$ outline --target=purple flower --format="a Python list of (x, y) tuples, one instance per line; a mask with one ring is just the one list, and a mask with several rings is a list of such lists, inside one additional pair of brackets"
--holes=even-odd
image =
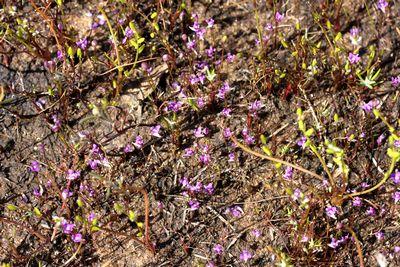
[(278, 12), (276, 12), (275, 17), (275, 19), (278, 23), (282, 21), (284, 17), (283, 15)]
[(195, 210), (199, 209), (200, 205), (200, 203), (196, 200), (190, 200), (188, 203), (188, 204), (190, 208), (190, 210), (194, 211)]
[(379, 231), (375, 233), (375, 237), (379, 240), (383, 240), (384, 238), (384, 233), (381, 231)]
[(394, 249), (395, 254), (396, 253), (400, 253), (400, 246), (395, 246)]
[(34, 187), (33, 191), (33, 195), (37, 197), (38, 197), (42, 196), (43, 192), (44, 191), (39, 189), (41, 188), (37, 187)]
[(247, 250), (243, 250), (240, 254), (240, 260), (246, 262), (252, 258), (254, 256)]
[(360, 58), (358, 54), (349, 53), (348, 58), (351, 64), (355, 64), (359, 62), (361, 58)]
[(223, 246), (219, 244), (216, 244), (213, 248), (214, 253), (217, 255), (221, 255), (223, 252)]
[(337, 219), (336, 215), (338, 211), (338, 208), (334, 206), (327, 206), (325, 210), (327, 216), (334, 219)]
[(230, 128), (226, 128), (223, 130), (223, 134), (224, 138), (228, 139), (232, 136), (232, 132), (231, 132)]
[(193, 50), (194, 50), (194, 49), (196, 45), (196, 44), (195, 40), (190, 40), (190, 38), (186, 45), (188, 49)]
[(71, 234), (74, 228), (75, 228), (75, 224), (74, 223), (70, 223), (66, 220), (63, 220), (61, 223), (61, 228), (62, 226), (63, 233), (67, 234)]
[(379, 147), (382, 143), (382, 142), (385, 138), (386, 137), (385, 134), (381, 134), (378, 138), (377, 140), (377, 144)]
[(307, 243), (309, 241), (309, 237), (307, 235), (303, 235), (300, 241), (300, 242)]
[(206, 103), (205, 102), (204, 98), (200, 97), (199, 97), (196, 102), (198, 107), (199, 109), (200, 107), (200, 109), (204, 107)]
[(182, 106), (184, 104), (180, 101), (169, 101), (167, 109), (174, 112), (178, 112)]
[(211, 159), (210, 155), (208, 154), (201, 154), (199, 158), (202, 164), (207, 165), (210, 163)]
[(396, 205), (400, 200), (400, 191), (395, 191), (397, 192), (393, 193), (392, 197)]
[(86, 50), (86, 49), (88, 45), (88, 41), (86, 37), (82, 39), (80, 39), (80, 40), (76, 42), (76, 44), (80, 49), (85, 50)]
[(67, 178), (65, 179), (70, 180), (74, 180), (80, 177), (81, 171), (79, 170), (75, 171), (71, 169), (70, 168), (67, 172)]
[(132, 146), (129, 144), (127, 144), (124, 149), (124, 153), (131, 153), (133, 150)]
[(216, 50), (216, 49), (211, 46), (207, 49), (206, 50), (207, 56), (210, 58), (212, 58)]
[(226, 213), (230, 213), (232, 216), (237, 218), (242, 216), (243, 212), (244, 213), (241, 207), (237, 206), (235, 206), (228, 208), (226, 211)]
[(64, 189), (62, 192), (62, 197), (63, 199), (67, 199), (69, 197), (73, 195), (73, 193), (67, 189)]
[(222, 87), (218, 90), (217, 97), (220, 99), (225, 99), (226, 94), (231, 90), (231, 89), (228, 83), (226, 82), (225, 82)]
[(367, 215), (371, 216), (375, 216), (376, 214), (376, 212), (374, 208), (373, 207), (369, 207), (366, 212)]
[(356, 207), (361, 207), (362, 205), (362, 199), (359, 197), (354, 197), (353, 202), (352, 200), (352, 205)]
[(297, 145), (304, 149), (305, 145), (307, 140), (305, 136), (301, 137), (297, 142)]
[(377, 6), (378, 6), (378, 10), (379, 8), (384, 14), (385, 12), (385, 10), (388, 5), (388, 2), (385, 0), (379, 0)]
[(400, 140), (395, 140), (393, 144), (396, 148), (400, 148)]
[(157, 126), (152, 126), (150, 129), (150, 134), (155, 137), (159, 137), (160, 138), (161, 136), (159, 132), (160, 132), (161, 126), (162, 125), (155, 125)]
[(369, 113), (380, 104), (379, 100), (370, 100), (369, 102), (362, 105), (361, 107), (364, 111)]
[(396, 184), (399, 184), (400, 182), (400, 172), (397, 168), (395, 171), (391, 176), (392, 181)]
[(292, 196), (293, 199), (296, 200), (297, 200), (301, 197), (302, 193), (300, 189), (296, 188)]
[(234, 162), (235, 160), (235, 154), (232, 152), (228, 154), (228, 159), (229, 157), (228, 162)]
[(283, 176), (284, 179), (287, 180), (291, 180), (293, 175), (293, 168), (289, 166), (287, 168), (286, 166), (285, 173)]
[(255, 113), (261, 109), (262, 105), (261, 101), (259, 100), (255, 100), (257, 101), (252, 102), (249, 106), (248, 108), (251, 113)]
[(208, 184), (203, 186), (204, 190), (204, 192), (210, 195), (212, 195), (214, 192), (214, 188), (212, 183), (210, 183)]
[(97, 159), (93, 159), (92, 161), (92, 159), (88, 161), (88, 163), (90, 167), (92, 170), (96, 170), (98, 167), (98, 166), (101, 162), (101, 161)]
[(134, 144), (138, 149), (141, 149), (143, 147), (144, 143), (143, 138), (139, 135), (137, 136), (136, 136)]
[(194, 130), (194, 136), (198, 138), (204, 137), (205, 136), (209, 133), (209, 129), (206, 127), (204, 127), (204, 128), (200, 126)]
[(182, 177), (184, 178), (180, 179), (180, 181), (179, 181), (182, 186), (182, 187), (187, 188), (185, 187), (189, 187), (190, 183), (189, 185), (189, 179), (186, 177)]
[(233, 55), (230, 53), (228, 53), (226, 57), (226, 59), (228, 63), (232, 63), (235, 59), (235, 55)]
[(224, 108), (221, 113), (222, 115), (228, 118), (229, 117), (231, 117), (231, 114), (230, 114), (232, 110), (229, 108)]
[(202, 190), (203, 186), (201, 182), (197, 182), (196, 185), (193, 186), (191, 185), (188, 186), (190, 191), (193, 193), (198, 193)]
[(340, 243), (338, 242), (340, 241), (334, 238), (331, 238), (331, 241), (329, 245), (328, 243), (328, 246), (334, 249), (336, 249), (339, 245)]
[(190, 74), (189, 81), (191, 85), (193, 85), (197, 84), (199, 81), (198, 77), (196, 75), (192, 74), (191, 76)]
[(248, 135), (246, 136), (245, 137), (245, 142), (247, 145), (251, 145), (255, 143), (255, 138), (253, 136), (249, 135)]
[(396, 76), (398, 77), (391, 77), (391, 83), (393, 87), (398, 87), (400, 84), (400, 76)]
[(38, 173), (40, 170), (40, 165), (38, 161), (35, 160), (31, 162), (30, 170), (33, 172), (34, 172)]
[(261, 231), (259, 229), (255, 229), (251, 231), (252, 235), (256, 237), (257, 238), (259, 238), (261, 235)]
[(78, 243), (82, 242), (83, 241), (82, 236), (82, 234), (78, 233), (74, 234), (73, 233), (71, 237), (73, 241), (73, 242)]
[(63, 60), (64, 58), (63, 52), (59, 50), (57, 52), (57, 59), (59, 60)]
[(54, 125), (51, 126), (52, 131), (57, 132), (61, 127), (61, 122), (58, 118), (57, 115), (52, 115), (52, 120), (53, 118)]
[(185, 152), (183, 156), (184, 157), (190, 157), (194, 155), (194, 150), (191, 148), (187, 148), (186, 147)]
[(210, 19), (206, 19), (207, 27), (208, 28), (212, 28), (214, 24), (214, 22), (213, 18), (208, 18)]
[(350, 29), (350, 33), (352, 37), (356, 37), (359, 33), (359, 28), (355, 27), (353, 27)]
[(95, 219), (96, 215), (94, 212), (90, 212), (90, 214), (88, 216), (88, 221), (91, 222)]

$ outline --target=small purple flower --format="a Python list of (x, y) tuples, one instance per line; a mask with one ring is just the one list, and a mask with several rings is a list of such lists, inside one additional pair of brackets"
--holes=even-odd
[(96, 170), (98, 167), (98, 166), (101, 162), (100, 160), (96, 159), (92, 159), (88, 161), (88, 164), (92, 170)]
[(91, 222), (95, 219), (96, 215), (94, 212), (90, 212), (90, 214), (88, 216), (88, 221)]
[(73, 195), (73, 192), (69, 191), (68, 189), (64, 189), (62, 192), (62, 197), (63, 199), (67, 199), (69, 197)]
[(210, 183), (208, 184), (203, 186), (204, 190), (204, 192), (210, 195), (212, 195), (214, 192), (214, 188), (212, 183)]
[(327, 216), (334, 219), (337, 219), (336, 215), (338, 211), (338, 208), (334, 206), (327, 206), (325, 210)]
[(379, 100), (370, 100), (369, 102), (362, 105), (361, 107), (365, 112), (370, 113), (371, 113), (373, 109), (377, 107), (380, 103)]
[(309, 237), (307, 235), (303, 235), (300, 241), (300, 242), (307, 243), (309, 241)]
[(350, 33), (352, 37), (356, 37), (359, 33), (359, 28), (355, 27), (353, 27), (350, 29)]
[(375, 233), (375, 238), (376, 236), (377, 240), (383, 240), (384, 238), (384, 233), (381, 231), (379, 231)]
[(200, 203), (196, 200), (190, 200), (188, 203), (188, 204), (190, 208), (190, 210), (194, 211), (195, 210), (199, 209), (200, 205)]
[(391, 77), (391, 85), (394, 87), (398, 87), (400, 84), (400, 75), (396, 77)]
[(352, 200), (352, 205), (356, 207), (361, 207), (362, 205), (362, 199), (359, 197), (354, 197), (353, 202)]
[(69, 223), (68, 221), (64, 220), (61, 222), (61, 226), (63, 230), (63, 233), (67, 234), (71, 234), (74, 228), (75, 228), (75, 224), (73, 223)]
[(77, 171), (70, 169), (67, 172), (67, 178), (65, 179), (70, 180), (74, 180), (80, 177), (81, 171), (79, 170), (75, 170)]
[(198, 108), (202, 109), (205, 105), (206, 103), (203, 97), (199, 97), (196, 102), (198, 107)]
[(199, 81), (198, 77), (196, 75), (192, 74), (191, 76), (190, 74), (189, 81), (191, 85), (193, 85), (197, 84)]
[(283, 15), (278, 12), (276, 12), (275, 17), (276, 22), (278, 22), (278, 23), (282, 21), (284, 17)]
[(167, 109), (174, 112), (178, 112), (182, 106), (184, 104), (180, 101), (169, 101)]
[(392, 181), (396, 184), (399, 184), (400, 182), (400, 172), (397, 168), (395, 171), (391, 176)]
[(226, 57), (226, 59), (228, 63), (232, 63), (235, 59), (236, 58), (235, 55), (230, 54), (232, 53), (228, 53)]
[(73, 241), (73, 242), (78, 243), (82, 242), (83, 241), (82, 236), (82, 234), (78, 233), (74, 234), (73, 233), (71, 237)]
[(255, 138), (253, 136), (249, 135), (248, 135), (246, 136), (245, 137), (245, 142), (247, 145), (251, 145), (255, 143)]
[(207, 27), (208, 28), (212, 28), (214, 24), (214, 19), (212, 18), (208, 18), (210, 19), (206, 19)]
[(228, 154), (228, 159), (229, 157), (228, 162), (234, 162), (235, 160), (235, 154), (232, 152)]
[(80, 39), (80, 40), (76, 42), (76, 44), (80, 49), (85, 50), (86, 50), (86, 49), (88, 45), (88, 41), (86, 37), (82, 39)]
[(198, 138), (204, 137), (205, 136), (209, 133), (209, 129), (206, 127), (202, 127), (200, 126), (194, 130), (194, 136)]
[(196, 44), (195, 40), (190, 40), (190, 38), (186, 45), (188, 49), (193, 50), (194, 50), (194, 49), (196, 45)]
[(400, 253), (400, 246), (395, 246), (394, 249), (395, 254), (396, 253)]
[(208, 154), (201, 154), (199, 158), (202, 164), (207, 165), (210, 163), (211, 159), (210, 155)]
[(248, 250), (243, 250), (240, 254), (240, 260), (246, 262), (250, 260), (253, 256)]
[(230, 114), (232, 110), (229, 108), (224, 108), (221, 113), (224, 117), (229, 118), (227, 117), (231, 117), (231, 114)]
[(307, 140), (305, 136), (301, 137), (297, 142), (297, 145), (304, 149), (305, 145)]
[(42, 195), (42, 191), (43, 193), (42, 189), (41, 191), (39, 187), (34, 187), (33, 191), (33, 195), (37, 197), (43, 196)]
[(351, 64), (355, 64), (359, 62), (361, 59), (358, 54), (350, 53), (349, 53), (348, 57), (349, 61)]
[(213, 248), (214, 253), (217, 255), (221, 255), (223, 252), (223, 246), (219, 244), (216, 244)]
[(262, 105), (261, 101), (259, 100), (257, 100), (253, 102), (249, 105), (248, 110), (249, 108), (249, 112), (254, 113), (255, 113), (261, 109)]
[(184, 157), (190, 157), (194, 155), (195, 151), (191, 148), (187, 148), (186, 147), (185, 152), (183, 156)]
[(209, 58), (212, 58), (216, 50), (216, 49), (211, 46), (207, 49), (206, 48), (206, 53)]
[(57, 132), (61, 127), (61, 122), (58, 118), (57, 115), (52, 115), (52, 120), (53, 118), (54, 125), (51, 126), (52, 131)]
[(237, 218), (241, 217), (244, 212), (243, 211), (241, 207), (237, 206), (233, 206), (233, 207), (228, 208), (226, 212), (231, 214), (232, 216)]
[(340, 244), (338, 240), (334, 238), (331, 238), (331, 241), (329, 245), (328, 243), (328, 246), (334, 249), (336, 249), (339, 245)]
[(64, 56), (62, 51), (58, 50), (57, 53), (57, 59), (61, 61), (62, 60), (64, 59)]
[(231, 132), (230, 128), (226, 128), (223, 130), (223, 134), (224, 138), (228, 139), (232, 136), (232, 132)]
[(400, 191), (396, 191), (396, 192), (392, 194), (392, 197), (396, 205), (400, 200)]
[(381, 134), (378, 138), (377, 141), (377, 145), (380, 146), (385, 138), (386, 137), (385, 134)]
[(251, 233), (254, 237), (259, 238), (261, 235), (261, 231), (258, 229), (253, 229), (251, 232)]
[(385, 10), (388, 5), (388, 2), (385, 0), (379, 0), (377, 6), (378, 6), (378, 10), (379, 8), (384, 14), (386, 10)]
[(301, 190), (297, 188), (296, 188), (293, 193), (292, 197), (295, 201), (299, 199), (300, 199), (300, 198), (302, 194)]
[(131, 153), (133, 151), (133, 147), (129, 144), (127, 144), (124, 149), (124, 153)]
[(136, 136), (134, 144), (138, 149), (141, 149), (143, 147), (144, 143), (143, 138), (139, 135), (137, 136)]
[(226, 94), (231, 90), (231, 89), (228, 83), (226, 82), (225, 82), (222, 87), (218, 90), (217, 97), (220, 99), (225, 99)]
[(287, 168), (286, 166), (285, 172), (283, 176), (284, 179), (287, 180), (291, 180), (293, 175), (293, 168), (289, 166)]
[(152, 126), (150, 129), (150, 134), (155, 137), (159, 137), (160, 138), (161, 136), (159, 132), (160, 132), (161, 126), (162, 125), (155, 125), (157, 126)]
[(34, 172), (38, 173), (40, 170), (40, 165), (38, 161), (35, 160), (31, 162), (30, 170), (33, 172)]
[(376, 215), (376, 211), (373, 207), (369, 207), (366, 212), (367, 215), (371, 216), (375, 216)]
[(180, 181), (179, 181), (182, 186), (182, 187), (187, 188), (185, 187), (189, 187), (190, 183), (189, 185), (189, 179), (186, 177), (182, 177), (184, 178), (180, 179)]
[(394, 147), (399, 148), (400, 148), (400, 140), (395, 140), (393, 143)]

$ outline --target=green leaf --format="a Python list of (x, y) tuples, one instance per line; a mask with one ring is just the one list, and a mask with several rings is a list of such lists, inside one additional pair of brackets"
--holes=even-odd
[(304, 122), (305, 121), (300, 120), (298, 121), (299, 129), (303, 132), (307, 131), (306, 130), (306, 128)]
[(153, 12), (150, 17), (152, 18), (150, 19), (155, 19), (157, 16), (158, 15), (157, 12)]
[(264, 145), (263, 147), (262, 145), (262, 149), (266, 155), (267, 154), (268, 156), (272, 156), (272, 152), (268, 147)]
[(124, 208), (123, 207), (120, 203), (115, 203), (114, 205), (114, 209), (119, 215), (123, 213)]
[(35, 206), (33, 210), (34, 212), (37, 217), (41, 217), (42, 215), (42, 214), (38, 208), (36, 207)]
[(130, 210), (128, 216), (130, 221), (133, 222), (135, 221), (136, 217), (136, 215), (134, 211)]
[(309, 137), (313, 135), (314, 131), (314, 130), (315, 129), (311, 128), (309, 129), (304, 133), (306, 137)]
[(18, 207), (12, 204), (8, 204), (7, 207), (8, 210), (12, 211), (16, 211), (18, 208)]
[(84, 204), (81, 198), (79, 197), (77, 200), (77, 204), (79, 207), (83, 207)]
[(400, 157), (400, 152), (391, 148), (388, 148), (387, 152), (388, 156), (396, 161), (399, 161)]
[(92, 226), (91, 229), (92, 233), (93, 232), (101, 230), (100, 228), (96, 226)]
[(267, 140), (266, 136), (262, 134), (260, 137), (262, 144), (266, 145), (267, 141)]

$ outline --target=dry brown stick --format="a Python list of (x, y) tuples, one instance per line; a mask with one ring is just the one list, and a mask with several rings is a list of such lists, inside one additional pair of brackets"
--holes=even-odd
[(354, 239), (356, 246), (356, 248), (360, 263), (360, 267), (364, 267), (365, 266), (364, 264), (362, 251), (361, 246), (356, 234), (355, 233), (349, 226), (345, 226), (345, 227), (351, 234)]
[(255, 151), (241, 143), (234, 137), (232, 135), (231, 139), (236, 145), (246, 152), (253, 155), (258, 157), (261, 158), (288, 166), (292, 167), (294, 169), (298, 170), (302, 172), (310, 175), (321, 180), (324, 180), (323, 177), (300, 166), (295, 165), (286, 161), (273, 157), (261, 154)]
[(0, 217), (0, 221), (6, 223), (12, 224), (24, 229), (30, 233), (30, 234), (34, 235), (39, 238), (42, 242), (48, 242), (48, 239), (40, 233), (29, 227), (21, 223), (15, 221), (3, 216), (4, 217)]

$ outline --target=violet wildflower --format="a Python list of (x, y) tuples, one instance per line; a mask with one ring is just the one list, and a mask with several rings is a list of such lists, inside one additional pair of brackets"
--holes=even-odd
[(194, 136), (198, 138), (204, 137), (205, 136), (209, 133), (209, 129), (206, 127), (202, 127), (200, 126), (194, 130)]
[(37, 187), (34, 187), (33, 191), (33, 195), (37, 197), (38, 197), (42, 196), (43, 192), (44, 191), (39, 189), (41, 188)]
[(400, 75), (396, 77), (391, 77), (391, 85), (394, 87), (398, 87), (400, 84)]
[(351, 36), (356, 37), (359, 33), (359, 28), (355, 27), (352, 27), (350, 30), (350, 32)]
[(291, 180), (293, 175), (293, 168), (289, 166), (287, 168), (286, 166), (285, 172), (283, 176), (284, 179), (287, 180)]
[(355, 27), (354, 27), (350, 29), (350, 39), (352, 44), (355, 45), (360, 45), (362, 38), (359, 34), (359, 28)]
[(230, 114), (232, 110), (229, 108), (224, 108), (221, 112), (222, 115), (227, 118), (232, 116), (230, 115), (232, 114)]
[(330, 247), (334, 249), (336, 249), (339, 245), (339, 241), (337, 239), (333, 238), (331, 238), (331, 242), (327, 245)]
[(82, 242), (83, 241), (82, 236), (82, 234), (78, 233), (74, 234), (73, 233), (71, 237), (73, 241), (73, 242), (78, 243)]
[(377, 145), (380, 146), (385, 138), (386, 137), (385, 134), (381, 134), (378, 138), (377, 141)]
[(207, 49), (206, 50), (207, 56), (210, 58), (212, 58), (216, 50), (216, 49), (211, 46)]
[(210, 155), (208, 154), (201, 154), (199, 158), (202, 164), (207, 165), (210, 163), (211, 159)]
[(144, 143), (143, 138), (139, 135), (137, 136), (136, 136), (134, 144), (138, 149), (141, 149), (143, 147)]
[(278, 22), (278, 23), (282, 21), (284, 17), (283, 15), (278, 12), (276, 12), (275, 17), (276, 22)]
[(235, 160), (235, 154), (232, 152), (228, 154), (228, 159), (229, 157), (228, 162), (234, 162)]
[(293, 193), (292, 197), (295, 201), (299, 199), (300, 199), (300, 198), (302, 194), (301, 190), (297, 188), (296, 188)]
[(206, 19), (207, 27), (208, 28), (212, 28), (214, 24), (214, 19), (212, 18), (208, 18), (210, 19)]
[(157, 126), (152, 126), (150, 129), (150, 134), (155, 137), (161, 138), (161, 136), (159, 132), (160, 132), (161, 126), (162, 125), (155, 125)]
[(307, 243), (309, 241), (309, 237), (307, 235), (303, 235), (300, 241), (300, 242)]
[(338, 211), (338, 208), (334, 206), (327, 206), (325, 210), (327, 216), (334, 219), (337, 219), (336, 215)]
[(182, 177), (184, 178), (180, 179), (180, 181), (179, 181), (182, 186), (182, 187), (187, 188), (185, 187), (189, 187), (190, 183), (189, 185), (189, 179), (186, 177)]
[(208, 184), (203, 186), (204, 190), (204, 192), (210, 195), (212, 195), (214, 192), (214, 188), (212, 183), (210, 183)]
[(373, 207), (369, 207), (366, 212), (367, 215), (371, 216), (375, 216), (376, 215), (376, 211)]
[(234, 217), (239, 218), (237, 217), (241, 217), (244, 212), (243, 211), (241, 207), (237, 206), (234, 206), (227, 209), (228, 214), (229, 213)]
[(57, 132), (61, 127), (61, 122), (58, 118), (57, 115), (52, 115), (52, 120), (53, 118), (54, 125), (51, 126), (52, 131)]
[(74, 228), (75, 228), (75, 224), (74, 223), (70, 223), (66, 220), (64, 219), (61, 223), (61, 228), (62, 226), (63, 233), (67, 234), (71, 234)]
[(196, 44), (195, 40), (190, 40), (189, 38), (189, 40), (186, 44), (187, 48), (191, 50), (195, 50), (194, 49), (196, 45)]
[(232, 53), (228, 53), (226, 57), (226, 59), (228, 63), (232, 63), (235, 59), (236, 58), (235, 55), (230, 54)]
[(38, 161), (35, 160), (31, 162), (30, 170), (33, 172), (34, 172), (38, 173), (40, 170), (40, 165)]
[(80, 177), (81, 171), (79, 170), (73, 171), (75, 170), (70, 169), (67, 171), (67, 175), (66, 179), (69, 180), (74, 180)]
[(400, 148), (400, 140), (395, 140), (393, 143), (394, 147), (399, 148)]
[(375, 238), (376, 236), (377, 240), (383, 240), (384, 238), (384, 233), (381, 231), (379, 231), (375, 233)]
[(57, 53), (57, 59), (61, 61), (64, 59), (64, 56), (62, 51), (60, 50), (58, 50)]
[(359, 197), (354, 197), (353, 202), (352, 200), (352, 205), (356, 207), (361, 207), (362, 205), (362, 199)]
[(251, 145), (255, 143), (255, 138), (253, 136), (249, 135), (248, 135), (246, 136), (245, 137), (245, 142), (247, 145)]
[(226, 128), (223, 130), (223, 134), (224, 138), (228, 139), (232, 136), (232, 132), (231, 132), (230, 128)]
[(395, 254), (396, 253), (400, 253), (400, 246), (395, 246), (394, 249)]
[(400, 200), (400, 191), (396, 191), (396, 192), (392, 194), (392, 197), (396, 205)]
[(400, 182), (400, 172), (397, 168), (395, 171), (391, 176), (392, 181), (396, 184), (399, 184)]
[(349, 52), (348, 59), (351, 64), (355, 64), (358, 63), (361, 59), (358, 54), (350, 53)]
[(84, 38), (83, 38), (76, 42), (76, 44), (80, 49), (85, 50), (86, 50), (86, 49), (88, 45), (88, 41), (86, 37)]
[(206, 78), (206, 76), (205, 75), (200, 73), (200, 74), (197, 75), (198, 81), (202, 84), (204, 84), (204, 82)]
[(259, 238), (261, 235), (261, 231), (258, 229), (253, 229), (251, 232), (251, 233), (254, 237)]
[(385, 10), (387, 6), (388, 8), (388, 2), (385, 0), (379, 0), (377, 5), (378, 9), (380, 9), (384, 14), (386, 10)]
[(90, 214), (88, 216), (88, 221), (91, 222), (95, 219), (96, 215), (94, 212), (90, 212)]
[(297, 145), (304, 149), (307, 139), (304, 135), (303, 137), (302, 137), (297, 141)]
[(248, 110), (249, 108), (249, 112), (254, 113), (255, 113), (261, 109), (262, 105), (261, 101), (259, 100), (257, 100), (253, 102), (249, 105)]
[(124, 153), (131, 153), (133, 151), (133, 147), (129, 144), (127, 144), (124, 148)]
[(201, 182), (197, 182), (196, 185), (192, 186), (193, 185), (189, 185), (189, 190), (194, 193), (199, 193), (202, 189), (203, 188), (203, 184)]
[(187, 148), (184, 150), (185, 152), (183, 156), (184, 157), (190, 157), (194, 155), (195, 151), (191, 148)]
[(92, 159), (88, 161), (88, 164), (92, 170), (96, 170), (98, 167), (98, 166), (101, 162), (100, 160), (96, 159)]
[(216, 244), (213, 248), (214, 253), (217, 255), (221, 255), (223, 252), (223, 246), (219, 244)]
[(374, 99), (376, 100), (371, 100), (367, 103), (363, 104), (361, 107), (364, 111), (369, 113), (380, 104), (379, 100), (378, 100)]
[(189, 81), (191, 85), (193, 85), (197, 84), (199, 81), (198, 77), (196, 75), (192, 74), (191, 76), (190, 74)]
[(61, 192), (63, 193), (61, 194), (63, 199), (67, 199), (69, 197), (73, 195), (73, 193), (67, 189), (65, 189)]
[(246, 262), (250, 260), (253, 256), (248, 250), (243, 250), (240, 254), (240, 260)]
[(202, 109), (205, 105), (206, 104), (204, 99), (203, 97), (199, 97), (196, 102), (196, 103), (198, 107), (198, 108)]
[(200, 203), (196, 200), (190, 200), (188, 203), (188, 204), (190, 208), (190, 210), (194, 211), (195, 210), (199, 209), (200, 205)]
[(218, 90), (217, 97), (220, 99), (225, 99), (226, 94), (231, 90), (231, 89), (228, 83), (226, 82), (225, 82), (222, 87)]
[(178, 112), (182, 106), (184, 104), (180, 101), (169, 101), (167, 109), (174, 112)]

